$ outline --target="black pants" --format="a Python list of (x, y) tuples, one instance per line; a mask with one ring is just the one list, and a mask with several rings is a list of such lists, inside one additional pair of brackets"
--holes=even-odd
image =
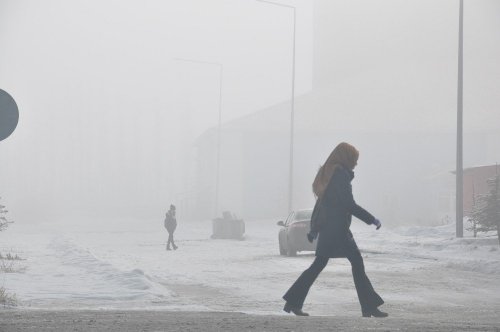
[(176, 248), (176, 246), (174, 242), (173, 233), (175, 232), (169, 232), (169, 234), (167, 242), (167, 249), (170, 248), (170, 244), (172, 244), (173, 248)]
[[(379, 306), (384, 303), (381, 297), (374, 290), (366, 274), (362, 257), (359, 250), (353, 250), (348, 253), (346, 258), (350, 261), (352, 268), (352, 272), (355, 285), (362, 311), (370, 310)], [(309, 268), (303, 272), (297, 280), (286, 293), (282, 298), (294, 307), (301, 308), (312, 284), (313, 284), (317, 277), (327, 264), (329, 257), (316, 256), (315, 260)]]

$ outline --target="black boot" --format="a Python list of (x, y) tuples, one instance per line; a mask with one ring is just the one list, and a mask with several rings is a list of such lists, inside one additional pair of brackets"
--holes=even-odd
[(383, 312), (378, 309), (379, 308), (374, 308), (374, 309), (362, 311), (362, 316), (365, 317), (371, 317), (371, 316), (379, 318), (383, 318), (388, 317), (388, 313)]
[(286, 303), (283, 310), (288, 313), (292, 312), (294, 314), (297, 316), (309, 316), (309, 314), (305, 312), (303, 312), (301, 308), (294, 307), (287, 303)]

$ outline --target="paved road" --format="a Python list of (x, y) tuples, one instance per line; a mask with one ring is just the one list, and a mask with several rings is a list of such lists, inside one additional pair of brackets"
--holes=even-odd
[(405, 315), (398, 311), (395, 316), (384, 319), (366, 318), (350, 316), (326, 317), (300, 317), (280, 315), (251, 315), (239, 313), (211, 312), (137, 311), (56, 311), (16, 310), (4, 309), (0, 311), (0, 331), (5, 332), (16, 331), (109, 331), (113, 332), (146, 331), (257, 331), (400, 331), (500, 331), (500, 319), (495, 310), (458, 309), (444, 310), (440, 308), (422, 308), (417, 312), (409, 312)]

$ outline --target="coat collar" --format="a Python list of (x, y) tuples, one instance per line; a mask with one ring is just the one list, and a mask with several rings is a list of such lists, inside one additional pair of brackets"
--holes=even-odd
[(349, 177), (350, 181), (352, 181), (354, 179), (355, 175), (353, 170), (350, 170), (346, 168), (345, 167), (340, 165), (340, 169), (347, 173)]

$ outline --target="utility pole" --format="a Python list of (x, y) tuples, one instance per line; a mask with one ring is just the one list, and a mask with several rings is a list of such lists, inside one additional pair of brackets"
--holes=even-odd
[(458, 60), (458, 74), (457, 109), (457, 142), (456, 165), (456, 237), (461, 238), (463, 237), (463, 4), (464, 6), (463, 0), (460, 0), (459, 11), (459, 37)]

